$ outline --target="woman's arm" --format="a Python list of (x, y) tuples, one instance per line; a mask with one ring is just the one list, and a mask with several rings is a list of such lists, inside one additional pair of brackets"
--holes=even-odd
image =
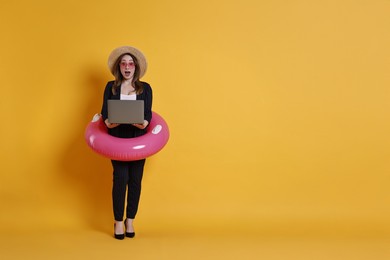
[(108, 114), (107, 101), (110, 97), (111, 91), (111, 85), (109, 81), (106, 85), (104, 92), (102, 105), (101, 114), (104, 122), (108, 117)]
[(102, 106), (101, 113), (103, 120), (108, 128), (112, 128), (117, 126), (120, 124), (112, 124), (108, 122), (108, 115), (107, 100), (110, 99), (112, 91), (112, 82), (108, 82), (105, 88), (105, 89), (103, 97), (103, 101)]
[(132, 124), (138, 128), (143, 129), (144, 129), (148, 126), (151, 121), (152, 117), (152, 102), (153, 96), (152, 89), (148, 83), (143, 83), (144, 85), (144, 123), (142, 124)]

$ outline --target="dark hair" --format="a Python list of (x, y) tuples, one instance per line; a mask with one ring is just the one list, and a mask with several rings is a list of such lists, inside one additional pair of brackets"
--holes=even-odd
[(118, 58), (114, 64), (113, 68), (113, 72), (115, 79), (114, 83), (112, 87), (112, 92), (115, 96), (116, 95), (122, 83), (123, 79), (123, 75), (121, 74), (120, 67), (119, 65), (123, 57), (123, 56), (127, 55), (131, 56), (135, 65), (135, 72), (132, 80), (132, 84), (135, 89), (136, 94), (141, 94), (143, 91), (143, 85), (141, 81), (139, 80), (140, 70), (139, 64), (137, 59), (136, 58), (136, 57), (129, 53), (125, 53), (118, 57)]

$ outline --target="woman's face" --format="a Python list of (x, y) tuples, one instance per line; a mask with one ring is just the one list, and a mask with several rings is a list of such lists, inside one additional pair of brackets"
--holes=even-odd
[(132, 57), (131, 56), (126, 54), (126, 55), (123, 56), (119, 64), (121, 73), (124, 79), (127, 80), (132, 79), (134, 75), (135, 71), (135, 64)]

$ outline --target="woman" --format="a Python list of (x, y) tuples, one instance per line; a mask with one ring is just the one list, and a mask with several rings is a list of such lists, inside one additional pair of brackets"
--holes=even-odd
[[(145, 74), (147, 67), (147, 63), (144, 55), (136, 48), (129, 46), (123, 46), (113, 50), (110, 55), (108, 61), (108, 65), (111, 72), (116, 79), (107, 83), (105, 90), (101, 114), (108, 129), (108, 133), (113, 136), (121, 138), (131, 138), (140, 136), (146, 133), (146, 130), (152, 117), (152, 89), (148, 83), (139, 80)], [(113, 172), (113, 187), (112, 191), (113, 207), (115, 221), (114, 228), (114, 237), (117, 239), (124, 239), (125, 235), (130, 238), (135, 236), (133, 225), (133, 221), (137, 212), (141, 190), (141, 183), (144, 169), (145, 159), (135, 161), (120, 161), (112, 160)], [(144, 100), (144, 124), (116, 124), (108, 122), (107, 99), (138, 100)], [(123, 223), (126, 193), (127, 188), (127, 197), (126, 218)]]

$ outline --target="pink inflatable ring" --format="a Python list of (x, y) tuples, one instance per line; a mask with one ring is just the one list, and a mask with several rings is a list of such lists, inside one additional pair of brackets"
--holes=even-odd
[(105, 124), (100, 114), (96, 114), (88, 125), (85, 132), (85, 139), (88, 145), (97, 153), (110, 159), (122, 161), (132, 161), (146, 158), (160, 151), (166, 144), (169, 138), (169, 130), (166, 122), (161, 116), (154, 112), (152, 112), (152, 119), (145, 134), (141, 136), (133, 138), (119, 138), (109, 135)]

